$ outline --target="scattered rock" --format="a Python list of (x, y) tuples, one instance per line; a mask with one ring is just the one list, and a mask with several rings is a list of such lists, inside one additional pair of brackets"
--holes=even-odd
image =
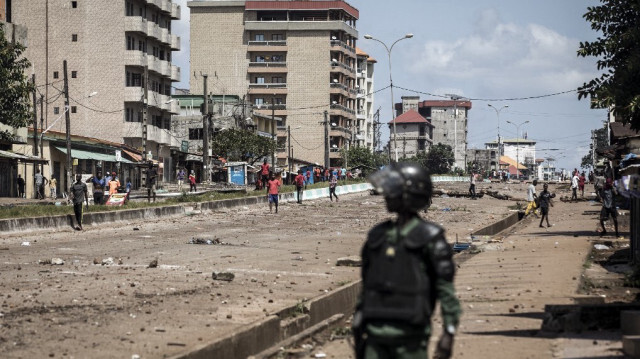
[(30, 242), (26, 241), (25, 241), (21, 243), (21, 246), (30, 246)]
[(51, 260), (51, 264), (54, 265), (64, 265), (64, 260), (60, 258), (52, 258)]
[(212, 275), (212, 279), (214, 280), (227, 281), (229, 282), (234, 280), (235, 276), (233, 273), (229, 272), (213, 272)]
[(148, 266), (148, 268), (154, 268), (158, 267), (158, 259), (156, 258), (150, 262)]
[(101, 264), (101, 262), (99, 258), (94, 258), (93, 260), (93, 264), (96, 265)]
[(102, 260), (102, 265), (113, 265), (114, 263), (114, 259), (112, 257), (108, 257), (108, 258)]
[(356, 255), (352, 256), (339, 258), (338, 257), (336, 265), (338, 266), (342, 266), (359, 267), (362, 265), (362, 260), (360, 256), (354, 256)]
[(135, 231), (139, 231), (139, 228), (138, 227), (134, 227), (133, 230)]

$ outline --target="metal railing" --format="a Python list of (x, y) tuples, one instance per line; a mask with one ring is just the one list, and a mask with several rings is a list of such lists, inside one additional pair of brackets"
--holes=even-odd
[(355, 114), (355, 111), (344, 106), (339, 104), (331, 104), (330, 107), (331, 109), (335, 109), (340, 110), (347, 112), (351, 114)]
[(251, 46), (286, 46), (288, 41), (284, 40), (273, 40), (271, 41), (248, 41), (248, 45)]
[(343, 63), (338, 61), (331, 61), (331, 63), (330, 63), (332, 67), (340, 67), (345, 69), (352, 73), (355, 73), (355, 70), (351, 67), (346, 64)]
[(287, 84), (285, 83), (250, 83), (249, 86), (251, 88), (268, 88), (266, 89), (273, 88), (287, 88)]
[(355, 48), (348, 45), (344, 42), (340, 40), (330, 40), (331, 46), (339, 46), (353, 53), (355, 53)]
[(286, 67), (286, 62), (279, 62), (272, 61), (268, 62), (251, 62), (250, 61), (249, 66), (258, 67)]

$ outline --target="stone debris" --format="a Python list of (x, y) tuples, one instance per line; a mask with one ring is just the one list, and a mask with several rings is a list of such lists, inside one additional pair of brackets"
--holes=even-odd
[(602, 244), (595, 244), (594, 247), (596, 250), (606, 250), (610, 249), (610, 247)]
[(350, 257), (346, 257), (338, 258), (337, 261), (336, 265), (339, 266), (343, 266), (358, 267), (362, 266), (362, 260), (360, 256), (348, 256)]
[(197, 244), (210, 245), (227, 244), (219, 240), (218, 238), (211, 239), (201, 238), (195, 238), (195, 237), (190, 239), (187, 243), (188, 244)]
[[(103, 265), (113, 265), (115, 263), (113, 258), (112, 257), (108, 257), (108, 258), (102, 260), (101, 263)], [(95, 264), (95, 261), (94, 262)]]
[(26, 241), (25, 241), (21, 243), (21, 246), (30, 246), (30, 242)]
[(212, 279), (215, 280), (223, 281), (227, 281), (229, 282), (234, 280), (235, 276), (233, 273), (229, 272), (213, 272), (212, 275)]
[(64, 260), (60, 258), (54, 258), (50, 259), (46, 259), (38, 260), (38, 263), (44, 265), (64, 265)]
[(148, 266), (148, 268), (154, 268), (158, 267), (158, 259), (156, 258), (150, 262)]

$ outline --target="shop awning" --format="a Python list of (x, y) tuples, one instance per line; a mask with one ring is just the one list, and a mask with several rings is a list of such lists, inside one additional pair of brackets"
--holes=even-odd
[(28, 155), (20, 154), (8, 151), (0, 150), (0, 158), (10, 159), (13, 160), (17, 160), (21, 162), (32, 163), (48, 163), (49, 161), (45, 159), (42, 159), (38, 157)]
[(139, 155), (130, 151), (126, 150), (121, 150), (125, 153), (135, 160), (135, 161), (140, 162), (142, 161), (142, 155)]
[[(71, 158), (82, 159), (87, 159), (99, 161), (115, 162), (119, 162), (129, 164), (135, 163), (123, 158), (119, 161), (116, 160), (115, 154), (108, 154), (76, 149), (72, 149), (71, 154)], [(66, 155), (68, 150), (64, 147), (53, 146), (58, 150)]]

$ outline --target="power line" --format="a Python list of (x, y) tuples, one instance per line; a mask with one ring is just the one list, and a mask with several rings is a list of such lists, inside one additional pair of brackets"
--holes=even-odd
[[(575, 92), (577, 92), (577, 89), (573, 89), (554, 93), (532, 96), (521, 97), (507, 98), (489, 98), (491, 99), (483, 98), (466, 98), (466, 100), (471, 101), (484, 101), (488, 102), (507, 101), (516, 101), (536, 99), (550, 97)], [(398, 86), (393, 86), (406, 91), (437, 97), (445, 98), (449, 99), (449, 96), (435, 94), (423, 91), (415, 90), (402, 87)]]

